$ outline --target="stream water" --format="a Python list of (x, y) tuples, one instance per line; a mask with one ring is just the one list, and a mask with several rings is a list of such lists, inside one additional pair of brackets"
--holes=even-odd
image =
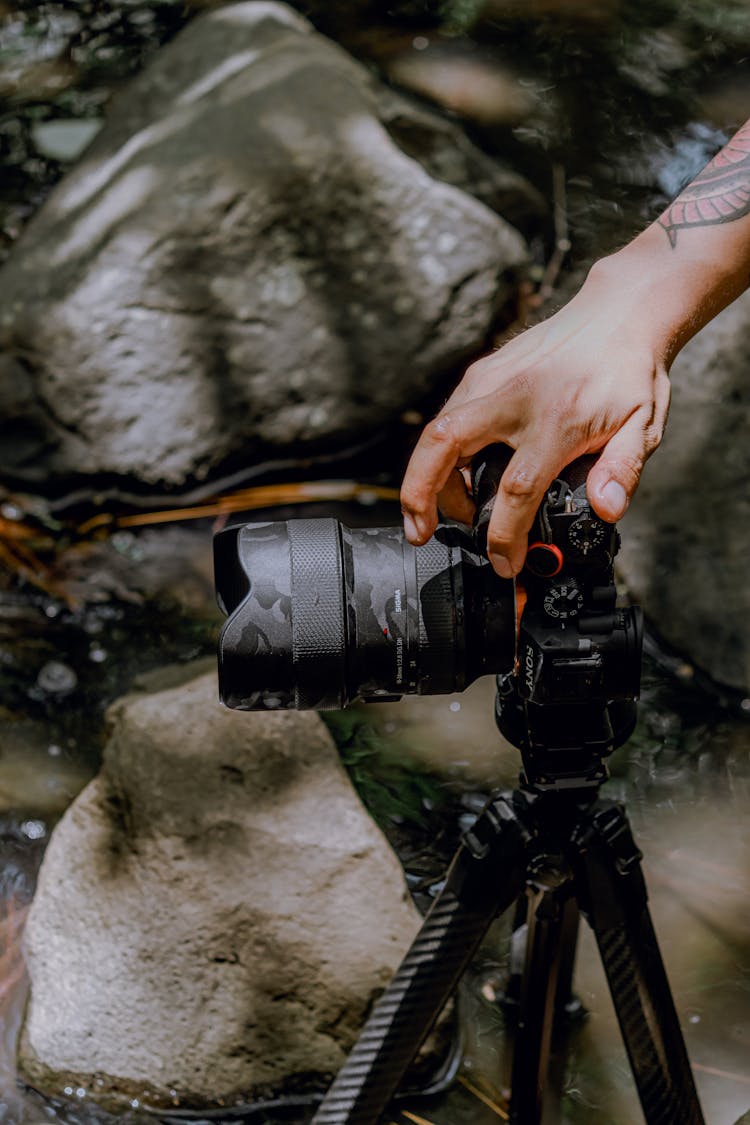
[[(747, 116), (750, 99), (750, 11), (744, 0), (549, 2), (526, 6), (508, 2), (299, 4), (369, 64), (387, 68), (435, 44), (460, 65), (472, 91), (493, 66), (531, 93), (524, 119), (500, 122), (467, 107), (465, 128), (486, 151), (507, 157), (549, 197), (553, 165), (565, 168), (565, 204), (575, 267), (621, 242), (701, 165), (722, 137)], [(0, 594), (0, 1121), (11, 1125), (104, 1120), (70, 1093), (67, 1103), (53, 1106), (16, 1087), (14, 1057), (25, 987), (19, 937), (44, 846), (56, 821), (97, 769), (104, 737), (104, 709), (145, 670), (212, 654), (218, 623), (211, 581), (210, 524), (118, 535), (88, 550), (68, 552), (56, 576), (79, 596), (82, 609), (4, 578)], [(709, 1124), (732, 1125), (750, 1105), (750, 728), (742, 712), (667, 661), (648, 659), (637, 735), (614, 756), (607, 792), (626, 799), (645, 863), (655, 920)], [(0, 7), (0, 254), (8, 253), (27, 220), (102, 122), (110, 94), (203, 6), (170, 0), (8, 2)], [(481, 681), (463, 696), (385, 704), (331, 724), (353, 777), (400, 854), (411, 881), (427, 902), (461, 829), (469, 824), (489, 789), (514, 784), (519, 756), (496, 735), (491, 681)], [(561, 1125), (637, 1125), (641, 1118), (596, 951), (584, 927), (575, 987), (590, 1015), (572, 1036), (559, 1104), (549, 1115)], [(506, 925), (494, 926), (461, 996), (466, 1051), (460, 1081), (449, 1093), (393, 1116), (398, 1125), (489, 1125), (503, 1119), (504, 1019), (492, 996), (507, 964)], [(393, 519), (393, 512), (372, 511), (373, 523)], [(399, 463), (393, 463), (389, 482), (397, 483)], [(536, 240), (541, 262), (547, 235)], [(359, 737), (367, 754), (351, 752)]]

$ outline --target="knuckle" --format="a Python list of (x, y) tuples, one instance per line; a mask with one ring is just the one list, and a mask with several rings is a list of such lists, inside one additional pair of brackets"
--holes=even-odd
[(652, 425), (645, 428), (643, 436), (643, 446), (646, 459), (657, 449), (661, 442), (663, 434), (663, 428), (659, 425)]
[(492, 366), (492, 356), (483, 356), (470, 364), (465, 373), (464, 378), (474, 379), (485, 375)]
[(488, 529), (487, 540), (487, 545), (489, 553), (504, 555), (512, 544), (513, 540), (506, 534), (504, 534), (499, 530)]
[(532, 373), (525, 368), (507, 375), (503, 382), (502, 391), (504, 395), (515, 400), (522, 401), (526, 401), (532, 397), (534, 392), (534, 381)]
[(505, 497), (514, 505), (524, 505), (534, 500), (544, 490), (544, 483), (537, 468), (526, 466), (511, 467), (503, 475), (501, 487)]
[(430, 421), (425, 428), (423, 435), (424, 439), (429, 443), (436, 446), (441, 446), (449, 450), (458, 450), (459, 443), (456, 424), (454, 416), (449, 413), (443, 413)]
[(422, 512), (426, 506), (426, 494), (424, 489), (414, 484), (404, 484), (400, 491), (400, 503), (402, 511), (407, 514), (418, 512)]
[(622, 454), (618, 459), (618, 477), (626, 487), (634, 489), (640, 478), (643, 465), (643, 459), (634, 453)]

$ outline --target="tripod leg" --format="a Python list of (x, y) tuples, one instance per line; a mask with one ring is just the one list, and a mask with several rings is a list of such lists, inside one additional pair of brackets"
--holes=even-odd
[(575, 899), (572, 895), (565, 904), (560, 943), (561, 947), (561, 957), (558, 975), (556, 1006), (556, 1015), (560, 1025), (569, 1025), (570, 1021), (581, 1017), (583, 1006), (573, 993), (573, 979), (579, 927), (579, 910)]
[[(561, 938), (561, 961), (558, 976), (558, 986), (556, 1002), (556, 1011), (559, 1023), (564, 1026), (586, 1014), (585, 1010), (573, 991), (573, 980), (579, 925), (579, 914), (576, 899), (572, 896), (566, 901)], [(512, 1016), (520, 1001), (521, 989), (526, 953), (528, 927), (526, 923), (528, 906), (526, 896), (521, 896), (517, 901), (511, 936), (511, 948), (510, 971), (499, 1003), (508, 1016)]]
[(553, 1026), (556, 1013), (556, 1002), (560, 992), (560, 969), (571, 959), (563, 948), (563, 932), (571, 916), (567, 908), (565, 883), (551, 888), (540, 887), (530, 894), (527, 916), (527, 951), (520, 998), (519, 1016), (514, 1046), (510, 1119), (519, 1125), (538, 1125), (542, 1118)]
[(518, 899), (515, 906), (510, 939), (510, 964), (507, 978), (500, 1001), (501, 1006), (507, 1017), (517, 1018), (517, 1009), (520, 1002), (521, 990), (527, 946), (527, 916), (528, 908), (527, 897), (524, 893)]
[[(527, 835), (508, 797), (494, 797), (464, 840), (450, 867), (445, 888), (437, 898), (406, 957), (366, 1023), (359, 1038), (314, 1117), (311, 1125), (374, 1125), (390, 1101), (412, 1059), (449, 998), (495, 915), (508, 907), (519, 894), (525, 882), (524, 852)], [(492, 878), (492, 868), (499, 866), (498, 878)]]
[(647, 904), (647, 893), (640, 865), (641, 854), (637, 849), (623, 807), (612, 802), (598, 801), (574, 831), (572, 841), (578, 854), (575, 863), (576, 889), (579, 901), (594, 930), (647, 1125), (705, 1125), (680, 1025)]

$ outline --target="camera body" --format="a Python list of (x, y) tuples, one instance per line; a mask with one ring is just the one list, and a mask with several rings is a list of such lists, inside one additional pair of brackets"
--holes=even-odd
[(536, 788), (599, 785), (607, 774), (602, 759), (631, 735), (636, 716), (635, 700), (639, 694), (642, 639), (642, 614), (638, 607), (618, 608), (613, 563), (621, 541), (616, 527), (600, 519), (589, 504), (584, 481), (595, 458), (586, 456), (570, 466), (551, 484), (536, 516), (517, 596), (519, 616), (514, 670), (498, 677), (496, 716), (500, 731), (522, 751), (526, 780)]

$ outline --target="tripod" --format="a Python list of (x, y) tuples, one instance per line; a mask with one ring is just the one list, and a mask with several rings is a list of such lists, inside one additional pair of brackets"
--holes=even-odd
[[(650, 916), (638, 849), (622, 805), (599, 797), (599, 788), (606, 775), (600, 757), (630, 734), (615, 740), (608, 721), (609, 735), (592, 757), (589, 737), (565, 751), (566, 762), (576, 761), (577, 770), (554, 770), (554, 755), (526, 753), (519, 789), (494, 794), (462, 841), (448, 871), (446, 882), (394, 978), (374, 1008), (358, 1040), (315, 1115), (312, 1125), (376, 1125), (419, 1047), (457, 985), (493, 919), (525, 894), (527, 935), (525, 966), (521, 977), (512, 1076), (510, 1119), (516, 1125), (540, 1125), (554, 1019), (570, 998), (579, 910), (593, 928), (647, 1125), (704, 1125), (686, 1049)], [(497, 721), (506, 734), (513, 729), (513, 706), (505, 713), (500, 699)]]

